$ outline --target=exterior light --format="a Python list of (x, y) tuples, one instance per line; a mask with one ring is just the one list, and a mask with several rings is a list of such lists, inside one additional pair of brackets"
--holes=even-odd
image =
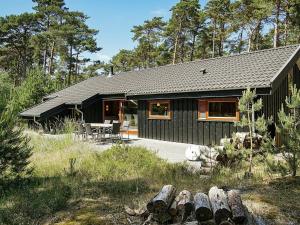
[(109, 105), (106, 105), (105, 108), (106, 111), (109, 111)]
[(157, 102), (157, 107), (160, 107), (160, 102)]

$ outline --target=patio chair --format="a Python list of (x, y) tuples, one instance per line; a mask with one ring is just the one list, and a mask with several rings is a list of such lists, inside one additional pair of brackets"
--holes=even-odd
[(112, 142), (113, 140), (114, 139), (121, 139), (120, 129), (121, 125), (121, 123), (113, 123), (112, 129), (109, 131), (109, 136), (111, 140)]
[(74, 133), (75, 133), (75, 138), (78, 137), (78, 138), (82, 137), (82, 140), (86, 135), (85, 128), (83, 124), (82, 123), (78, 123), (76, 127), (76, 129)]
[(89, 136), (92, 136), (92, 140), (94, 140), (96, 135), (99, 133), (97, 132), (96, 131), (92, 129), (91, 124), (87, 123), (86, 125), (85, 123), (86, 136), (86, 138), (87, 140)]
[(111, 124), (111, 120), (104, 120), (104, 124)]
[(127, 132), (128, 136), (128, 141), (129, 139), (129, 135), (130, 121), (124, 121), (122, 125), (120, 133), (121, 132), (122, 133)]

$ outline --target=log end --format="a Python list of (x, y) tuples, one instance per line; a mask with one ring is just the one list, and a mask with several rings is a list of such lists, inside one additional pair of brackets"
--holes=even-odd
[(197, 209), (195, 213), (196, 219), (201, 222), (202, 221), (206, 221), (212, 219), (213, 217), (212, 211), (208, 208), (204, 207), (201, 207)]

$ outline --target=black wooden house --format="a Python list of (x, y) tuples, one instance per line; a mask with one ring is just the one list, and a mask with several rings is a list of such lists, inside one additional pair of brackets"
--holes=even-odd
[(130, 120), (139, 137), (177, 142), (200, 144), (217, 144), (222, 137), (228, 136), (241, 129), (234, 126), (234, 122), (239, 120), (240, 114), (237, 106), (239, 98), (247, 87), (255, 88), (257, 93), (263, 100), (263, 112), (266, 117), (273, 116), (275, 123), (277, 119), (277, 114), (289, 93), (289, 86), (295, 84), (300, 88), (300, 45), (289, 46), (228, 56), (214, 58), (158, 67), (136, 71), (124, 72), (111, 76), (99, 76), (91, 78), (45, 97), (43, 102), (21, 113), (22, 118), (46, 125), (55, 118), (72, 117), (78, 117), (86, 122), (102, 122), (106, 119), (122, 120)]

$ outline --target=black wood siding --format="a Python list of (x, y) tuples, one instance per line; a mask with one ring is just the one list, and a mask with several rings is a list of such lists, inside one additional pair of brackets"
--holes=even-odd
[[(175, 99), (171, 100), (171, 107), (172, 115), (171, 120), (158, 120), (148, 119), (147, 100), (138, 100), (139, 137), (146, 138), (170, 141), (206, 145), (218, 145), (221, 138), (227, 137), (231, 137), (232, 133), (237, 132), (246, 131), (246, 128), (236, 127), (233, 122), (209, 121), (198, 121), (198, 114), (197, 107), (198, 109), (197, 99), (189, 98), (185, 98), (181, 99)], [(282, 104), (284, 104), (286, 96), (288, 95), (288, 78), (287, 74), (280, 78), (279, 85), (276, 85), (276, 89), (274, 89), (270, 95), (261, 95), (264, 107), (263, 107), (262, 112), (267, 117), (272, 116), (276, 123), (278, 119), (277, 114), (280, 109)], [(298, 67), (296, 64), (293, 69), (293, 74), (294, 82), (300, 89), (300, 72)]]
[[(284, 107), (285, 105), (285, 100), (287, 95), (288, 97), (288, 89), (289, 91), (288, 82), (288, 76), (287, 74), (280, 79), (280, 83), (275, 90), (272, 90), (272, 94), (270, 95), (266, 95), (262, 97), (264, 107), (263, 108), (263, 112), (266, 117), (268, 117), (272, 116), (275, 123), (279, 120), (277, 114), (280, 110), (283, 104)], [(295, 65), (292, 70), (293, 76), (293, 82), (299, 90), (300, 86), (300, 72), (298, 67), (295, 63)]]
[(234, 126), (233, 122), (207, 121), (198, 121), (198, 104), (197, 99), (173, 99), (171, 102), (172, 115), (171, 120), (166, 120), (148, 119), (147, 102), (146, 100), (140, 100), (138, 101), (139, 137), (185, 143), (190, 143), (204, 145), (210, 145), (219, 144), (220, 139), (224, 137), (230, 137), (233, 132), (242, 131), (242, 129)]
[(92, 101), (94, 102), (88, 105), (82, 109), (84, 117), (85, 122), (90, 123), (95, 122), (93, 123), (98, 123), (103, 122), (102, 105), (102, 99), (100, 98), (96, 99), (98, 100)]

